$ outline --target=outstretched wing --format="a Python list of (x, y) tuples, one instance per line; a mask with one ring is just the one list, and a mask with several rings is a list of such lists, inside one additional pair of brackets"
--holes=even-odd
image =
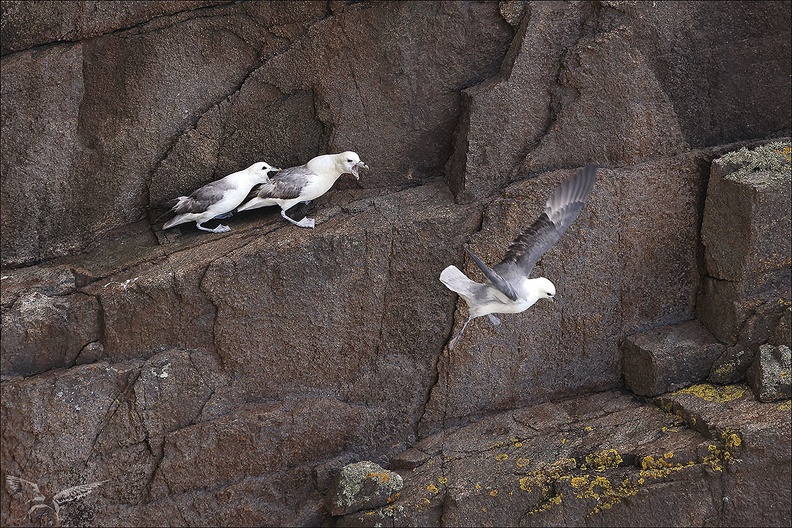
[(481, 270), (489, 281), (491, 283), (506, 296), (515, 302), (518, 296), (512, 285), (508, 281), (503, 278), (496, 272), (487, 267), (480, 259), (466, 248), (465, 250), (474, 262)]
[(59, 492), (53, 496), (53, 501), (60, 505), (84, 497), (90, 493), (95, 489), (107, 481), (107, 480), (100, 481), (76, 486), (65, 489)]
[(528, 276), (536, 263), (547, 250), (555, 244), (580, 213), (594, 185), (597, 167), (593, 165), (588, 165), (582, 169), (573, 177), (565, 182), (553, 192), (546, 203), (545, 210), (535, 222), (517, 237), (509, 247), (501, 262), (492, 269), (507, 279), (517, 275)]
[(258, 185), (253, 188), (246, 199), (246, 201), (253, 198), (269, 199), (281, 199), (285, 200), (299, 197), (303, 189), (309, 181), (315, 174), (304, 165), (285, 169), (272, 176), (269, 181)]

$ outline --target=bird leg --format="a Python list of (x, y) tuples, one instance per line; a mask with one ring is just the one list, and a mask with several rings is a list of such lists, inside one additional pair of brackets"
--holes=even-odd
[(204, 222), (197, 222), (196, 227), (201, 230), (214, 233), (221, 233), (230, 231), (231, 229), (230, 227), (220, 224), (216, 228), (212, 229), (206, 228), (201, 225)]
[(455, 347), (458, 341), (461, 337), (466, 327), (473, 317), (471, 316), (472, 317), (468, 317), (464, 324), (462, 328), (454, 338), (450, 341), (448, 346), (449, 350), (453, 350)]
[(216, 216), (213, 219), (217, 220), (224, 219), (228, 218), (233, 216), (233, 211), (228, 211), (230, 212), (223, 213)]
[(497, 317), (492, 314), (488, 314), (488, 317), (493, 326), (497, 326), (501, 324), (501, 320)]
[(299, 221), (296, 221), (286, 215), (286, 211), (281, 209), (281, 216), (288, 221), (297, 226), (305, 228), (315, 228), (315, 219), (311, 218), (305, 217)]

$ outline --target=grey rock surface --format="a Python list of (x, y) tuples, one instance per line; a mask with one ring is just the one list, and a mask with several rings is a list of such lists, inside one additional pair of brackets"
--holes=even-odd
[(372, 510), (385, 506), (396, 501), (403, 486), (402, 476), (392, 471), (384, 469), (380, 466), (370, 461), (362, 461), (343, 467), (331, 484), (326, 494), (327, 508), (331, 515), (338, 516), (354, 513), (363, 510)]
[(757, 398), (764, 402), (772, 402), (792, 397), (792, 354), (789, 347), (785, 345), (774, 346), (767, 344), (760, 346), (757, 355), (747, 373), (748, 382)]
[(738, 344), (753, 348), (767, 342), (787, 306), (792, 282), (792, 262), (789, 233), (792, 228), (792, 221), (786, 211), (792, 208), (792, 177), (790, 173), (790, 144), (786, 141), (770, 143), (753, 149), (742, 148), (714, 160), (708, 187), (701, 232), (707, 275), (703, 280), (697, 303), (697, 316), (712, 334), (728, 345)]
[[(720, 387), (704, 384), (663, 395), (657, 402), (668, 411), (615, 390), (493, 414), (474, 424), (429, 436), (391, 460), (396, 467), (420, 457), (424, 460), (412, 469), (397, 470), (405, 477), (401, 497), (388, 507), (344, 516), (342, 526), (372, 526), (379, 522), (390, 526), (448, 526), (471, 525), (524, 526), (630, 526), (660, 519), (671, 525), (728, 524), (737, 519), (750, 523), (745, 512), (756, 510), (756, 522), (779, 527), (792, 509), (789, 495), (773, 486), (790, 476), (790, 426), (788, 407), (757, 402), (746, 385)], [(753, 472), (766, 472), (752, 484)], [(775, 506), (765, 509), (768, 500)]]
[(726, 349), (713, 363), (707, 380), (712, 383), (723, 384), (732, 384), (744, 380), (746, 374), (754, 359), (756, 351), (752, 348), (737, 344)]
[(681, 388), (706, 379), (715, 361), (723, 352), (725, 347), (706, 331), (697, 319), (686, 322), (665, 326), (650, 331), (628, 336), (621, 345), (622, 357), (622, 368), (626, 387), (638, 395), (652, 397)]
[(782, 214), (792, 205), (792, 177), (790, 170), (788, 144), (777, 142), (751, 150), (744, 148), (727, 154), (713, 162), (701, 231), (708, 274), (716, 279), (730, 281), (753, 280), (755, 276), (790, 267), (792, 263), (792, 244), (788, 235), (792, 230), (789, 216)]

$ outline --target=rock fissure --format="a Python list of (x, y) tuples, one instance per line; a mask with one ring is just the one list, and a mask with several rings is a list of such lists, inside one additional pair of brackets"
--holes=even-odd
[(113, 419), (120, 408), (127, 400), (134, 389), (134, 386), (141, 374), (141, 369), (137, 368), (128, 374), (129, 378), (126, 382), (124, 387), (121, 391), (117, 393), (116, 398), (110, 404), (104, 418), (101, 423), (101, 425), (97, 428), (97, 432), (92, 445), (96, 445), (98, 438), (103, 434), (106, 427)]

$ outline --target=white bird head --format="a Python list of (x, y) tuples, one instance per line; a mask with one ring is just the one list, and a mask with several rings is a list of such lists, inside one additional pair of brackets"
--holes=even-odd
[(257, 162), (250, 166), (246, 170), (254, 175), (255, 179), (262, 183), (269, 181), (269, 177), (275, 174), (281, 170), (274, 167), (265, 162)]
[(537, 290), (539, 294), (539, 299), (546, 298), (554, 302), (556, 291), (554, 284), (549, 280), (544, 277), (540, 277), (535, 280), (535, 285), (537, 286)]
[(348, 173), (352, 174), (359, 181), (359, 171), (361, 168), (366, 169), (370, 168), (362, 161), (357, 153), (351, 151), (347, 151), (335, 155), (335, 161), (337, 169), (343, 174)]

